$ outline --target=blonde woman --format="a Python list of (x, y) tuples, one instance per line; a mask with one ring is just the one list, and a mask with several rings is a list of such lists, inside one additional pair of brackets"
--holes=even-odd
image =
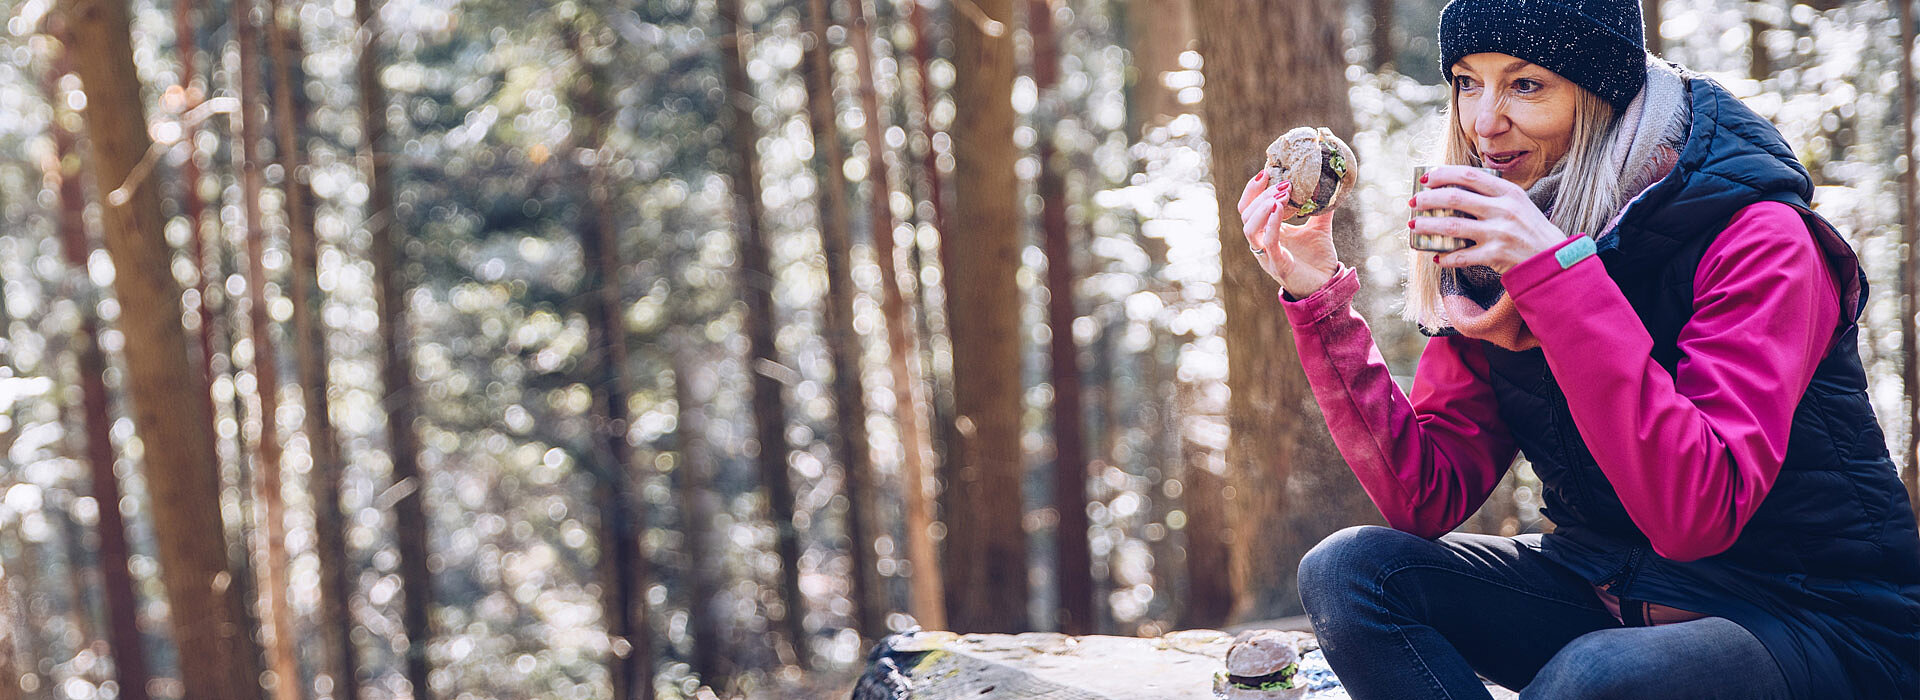
[[(1292, 226), (1287, 187), (1253, 176), (1239, 206), (1251, 252), (1277, 281), (1307, 376), (1340, 450), (1391, 527), (1356, 527), (1331, 535), (1300, 562), (1300, 594), (1330, 664), (1355, 698), (1488, 697), (1477, 675), (1539, 698), (1920, 698), (1920, 533), (1867, 399), (1855, 324), (1867, 291), (1854, 252), (1809, 205), (1811, 182), (1776, 129), (1714, 82), (1645, 54), (1638, 0), (1452, 0), (1440, 16), (1441, 67), (1452, 83), (1446, 162), (1494, 168), (1435, 167), (1410, 208), (1459, 210), (1475, 217), (1415, 217), (1412, 231), (1469, 239), (1473, 246), (1443, 254), (1416, 254), (1406, 313), (1431, 335), (1408, 394), (1397, 389), (1352, 301), (1357, 273), (1338, 264), (1325, 216)], [(1449, 533), (1481, 505), (1520, 451), (1534, 464), (1554, 533), (1511, 538)]]

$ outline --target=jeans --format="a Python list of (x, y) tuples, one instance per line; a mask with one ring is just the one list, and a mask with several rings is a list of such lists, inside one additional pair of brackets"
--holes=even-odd
[(1302, 559), (1298, 573), (1301, 597), (1328, 663), (1354, 699), (1489, 698), (1479, 676), (1520, 692), (1523, 699), (1686, 698), (1772, 699), (1789, 697), (1785, 680), (1770, 654), (1752, 634), (1729, 620), (1714, 617), (1654, 627), (1624, 627), (1603, 608), (1590, 583), (1513, 538), (1455, 533), (1433, 541), (1381, 526), (1348, 527), (1326, 538)]

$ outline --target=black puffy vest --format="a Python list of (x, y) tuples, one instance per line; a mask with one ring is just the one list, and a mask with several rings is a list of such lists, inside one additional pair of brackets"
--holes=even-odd
[[(1694, 276), (1706, 249), (1737, 211), (1759, 201), (1783, 201), (1799, 210), (1842, 283), (1842, 325), (1795, 412), (1784, 466), (1769, 495), (1728, 551), (1695, 563), (1671, 562), (1654, 554), (1581, 438), (1568, 406), (1540, 350), (1514, 352), (1484, 344), (1502, 417), (1542, 482), (1544, 510), (1559, 535), (1627, 553), (1609, 577), (1630, 580), (1646, 568), (1693, 580), (1722, 581), (1745, 597), (1779, 597), (1757, 605), (1788, 612), (1784, 630), (1757, 633), (1780, 660), (1801, 694), (1850, 685), (1864, 698), (1920, 695), (1920, 532), (1867, 396), (1865, 375), (1856, 347), (1858, 315), (1864, 305), (1866, 286), (1855, 255), (1827, 222), (1808, 208), (1811, 182), (1775, 128), (1709, 79), (1689, 80), (1693, 125), (1674, 170), (1631, 205), (1612, 235), (1600, 239), (1601, 259), (1656, 343), (1652, 356), (1671, 373), (1682, 356), (1675, 342), (1692, 315)], [(1710, 596), (1699, 600), (1653, 600), (1735, 619), (1751, 629), (1764, 625), (1718, 609)], [(1827, 587), (1858, 594), (1839, 602)], [(1870, 630), (1855, 624), (1872, 617)]]

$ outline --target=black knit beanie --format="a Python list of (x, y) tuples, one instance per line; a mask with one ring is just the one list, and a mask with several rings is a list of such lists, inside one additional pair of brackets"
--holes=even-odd
[(1643, 87), (1646, 73), (1643, 26), (1639, 0), (1451, 0), (1441, 12), (1439, 35), (1441, 72), (1451, 80), (1453, 64), (1466, 55), (1484, 52), (1503, 53), (1540, 65), (1596, 94), (1622, 112)]

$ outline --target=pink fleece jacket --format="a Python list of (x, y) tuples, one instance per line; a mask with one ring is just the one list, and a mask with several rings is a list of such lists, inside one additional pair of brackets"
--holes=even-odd
[[(1840, 294), (1820, 250), (1798, 213), (1786, 204), (1762, 202), (1741, 209), (1706, 251), (1694, 281), (1695, 313), (1677, 339), (1683, 357), (1672, 374), (1651, 358), (1653, 339), (1596, 256), (1562, 269), (1551, 249), (1514, 266), (1502, 278), (1523, 319), (1540, 340), (1547, 363), (1565, 395), (1580, 434), (1633, 520), (1661, 556), (1686, 562), (1729, 549), (1771, 488), (1785, 458), (1792, 414), (1839, 327)], [(1515, 441), (1499, 415), (1481, 342), (1460, 336), (1433, 338), (1422, 353), (1408, 397), (1394, 383), (1366, 324), (1349, 305), (1359, 285), (1355, 272), (1345, 268), (1320, 290), (1299, 301), (1282, 300), (1309, 383), (1341, 452), (1390, 526), (1433, 538), (1458, 526), (1484, 502), (1516, 455)]]

